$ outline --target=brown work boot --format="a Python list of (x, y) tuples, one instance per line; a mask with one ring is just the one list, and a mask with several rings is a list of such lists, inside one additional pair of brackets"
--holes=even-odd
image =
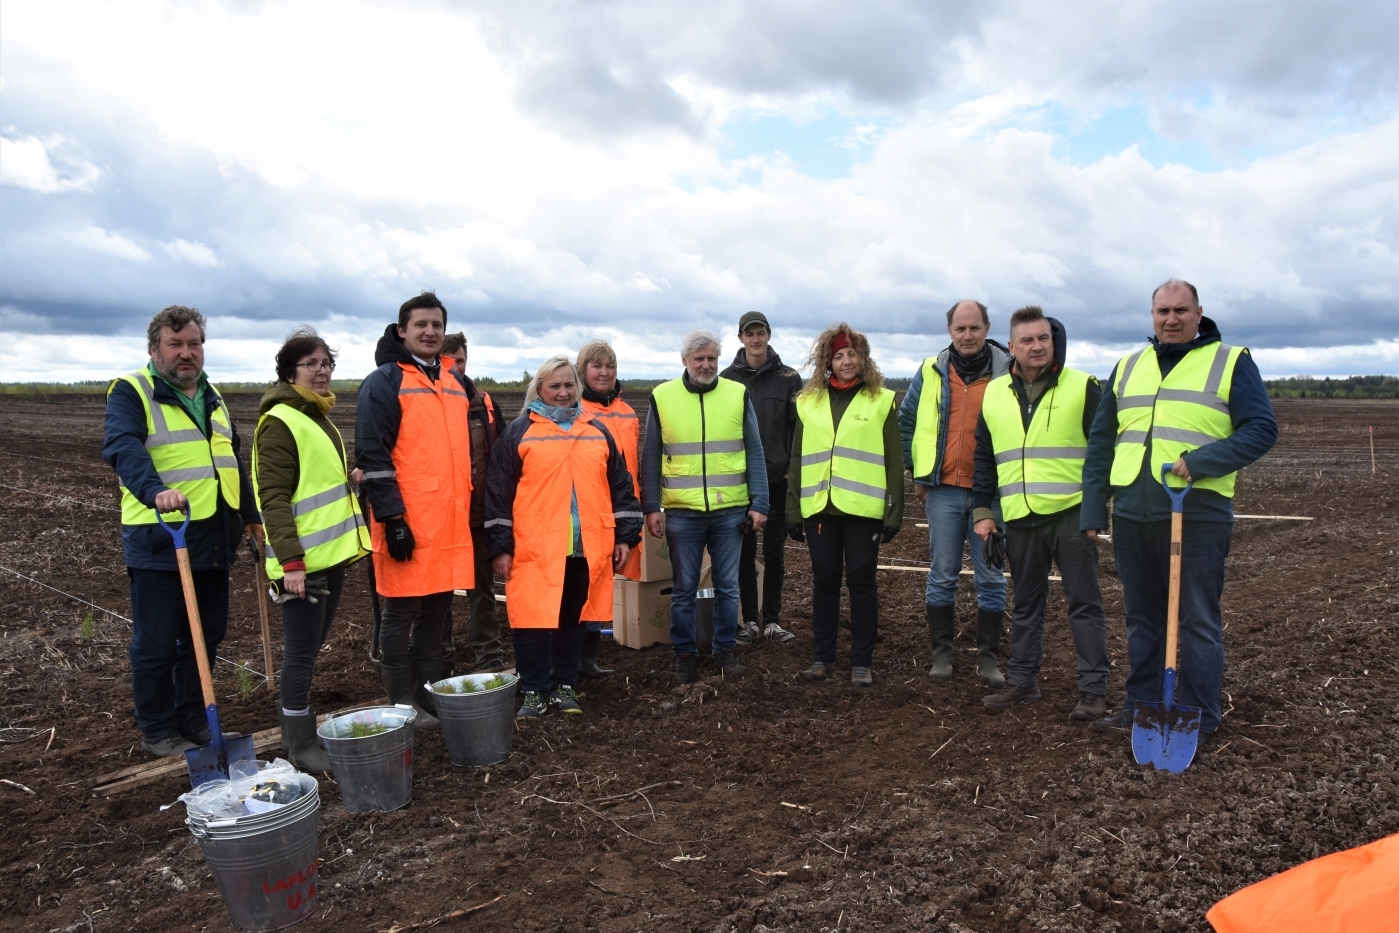
[(1078, 703), (1071, 714), (1071, 719), (1078, 721), (1096, 721), (1104, 716), (1106, 706), (1105, 696), (1081, 692)]
[(863, 688), (871, 688), (873, 685), (873, 678), (871, 669), (867, 667), (851, 667), (851, 680), (852, 686)]
[(833, 665), (825, 662), (815, 661), (809, 669), (801, 672), (802, 679), (809, 682), (825, 681), (833, 671)]
[(1040, 699), (1041, 694), (1037, 686), (1025, 687), (1008, 686), (1005, 690), (998, 693), (985, 696), (982, 701), (985, 706), (996, 709), (1003, 709), (1019, 702), (1033, 702)]

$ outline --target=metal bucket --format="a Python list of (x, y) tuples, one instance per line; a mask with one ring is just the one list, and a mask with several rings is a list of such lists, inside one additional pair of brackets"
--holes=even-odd
[[(468, 674), (445, 679), (431, 685), (443, 734), (452, 764), (461, 767), (486, 765), (504, 760), (511, 753), (514, 729), (514, 703), (518, 678), (512, 674)], [(470, 682), (478, 688), (473, 692), (463, 693), (454, 692), (462, 682)], [(483, 687), (494, 678), (504, 680), (498, 687)]]
[(315, 777), (300, 774), (303, 797), (287, 805), (267, 812), (238, 818), (207, 821), (193, 813), (185, 820), (198, 842), (234, 924), (244, 931), (270, 931), (290, 926), (313, 914), (317, 905), (318, 836), (319, 793)]
[(713, 639), (713, 612), (715, 600), (715, 592), (713, 588), (698, 589), (696, 593), (694, 614), (695, 622), (695, 638), (697, 645), (705, 646), (711, 644)]
[[(401, 705), (360, 710), (327, 720), (318, 728), (317, 733), (329, 756), (345, 807), (349, 812), (388, 811), (404, 807), (411, 801), (415, 711), (411, 706)], [(385, 731), (370, 735), (353, 735), (356, 726), (367, 727), (384, 727)]]

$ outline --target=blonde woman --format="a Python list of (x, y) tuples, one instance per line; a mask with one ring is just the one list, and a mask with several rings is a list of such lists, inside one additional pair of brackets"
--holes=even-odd
[(531, 381), (521, 415), (508, 425), (493, 446), (488, 481), (485, 528), (493, 567), (506, 581), (507, 609), (524, 703), (516, 716), (531, 719), (553, 709), (570, 714), (583, 712), (575, 688), (586, 633), (581, 619), (612, 619), (613, 574), (623, 566), (640, 537), (641, 513), (623, 457), (610, 432), (579, 404), (578, 375), (567, 357), (555, 356), (544, 363)]
[(791, 454), (786, 512), (789, 536), (807, 542), (812, 564), (813, 585), (812, 602), (813, 662), (802, 678), (812, 682), (826, 680), (834, 670), (842, 576), (849, 592), (851, 609), (851, 684), (859, 688), (873, 686), (871, 667), (878, 617), (876, 569), (879, 544), (891, 540), (901, 527), (903, 508), (903, 465), (894, 393), (883, 387), (883, 375), (872, 359), (866, 337), (842, 322), (819, 335), (808, 359), (814, 372), (797, 398), (798, 419)]

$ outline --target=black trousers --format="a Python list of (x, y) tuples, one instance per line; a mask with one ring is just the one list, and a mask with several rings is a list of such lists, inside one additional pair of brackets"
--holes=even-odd
[[(127, 567), (134, 625), (129, 649), (135, 716), (138, 727), (148, 741), (155, 742), (181, 731), (196, 730), (207, 721), (201, 685), (192, 644), (180, 572)], [(218, 647), (225, 637), (229, 615), (229, 570), (193, 570), (194, 587), (209, 661), (212, 668)]]
[(453, 592), (449, 590), (442, 593), (411, 597), (385, 597), (380, 634), (380, 649), (384, 659), (407, 656), (411, 649), (426, 649), (441, 650), (444, 620), (451, 607)]
[(291, 599), (281, 605), (284, 641), (280, 688), (281, 705), (284, 710), (298, 712), (310, 707), (310, 687), (316, 659), (320, 650), (325, 643), (343, 591), (345, 567), (339, 566), (307, 575), (307, 584), (323, 579), (329, 590), (329, 597), (320, 597), (314, 604), (305, 599)]
[(759, 608), (756, 563), (758, 531), (751, 531), (744, 536), (740, 554), (739, 581), (741, 617), (746, 622), (757, 622), (761, 617), (762, 625), (779, 622), (785, 569), (786, 522), (783, 520), (787, 493), (787, 479), (781, 475), (769, 474), (769, 520), (762, 531), (763, 541), (764, 580), (761, 613)]
[[(497, 610), (496, 591), (491, 560), (485, 556), (487, 546), (483, 529), (472, 528), (476, 586), (469, 591), (468, 606), (467, 638), (471, 646), (477, 667), (502, 658), (499, 615)], [(453, 612), (449, 609), (443, 625), (443, 644), (445, 657), (450, 660), (455, 657)]]
[(1105, 696), (1109, 669), (1105, 620), (1098, 579), (1098, 556), (1096, 544), (1079, 530), (1079, 509), (1076, 505), (1058, 514), (1052, 522), (1028, 528), (1006, 525), (1006, 549), (1014, 586), (1010, 658), (1007, 681), (1015, 687), (1035, 687), (1043, 656), (1045, 618), (1050, 572), (1057, 562), (1068, 606), (1068, 616), (1074, 642), (1080, 692)]
[(835, 660), (840, 611), (840, 592), (843, 574), (850, 597), (851, 613), (851, 667), (870, 667), (878, 627), (877, 558), (882, 529), (882, 520), (850, 516), (822, 514), (805, 519), (805, 532), (812, 563), (813, 586), (812, 599), (813, 660), (833, 664)]
[(586, 557), (566, 557), (564, 580), (558, 624), (555, 628), (511, 628), (520, 691), (546, 693), (561, 685), (575, 686), (583, 648), (585, 628), (579, 619), (588, 599), (590, 575)]

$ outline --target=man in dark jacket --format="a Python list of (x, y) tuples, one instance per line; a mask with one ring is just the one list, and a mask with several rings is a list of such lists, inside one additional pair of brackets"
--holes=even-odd
[(1011, 371), (988, 385), (977, 427), (973, 503), (976, 534), (986, 542), (997, 528), (991, 504), (999, 499), (1005, 520), (1005, 548), (1014, 582), (1009, 685), (1001, 692), (983, 697), (983, 704), (999, 710), (1017, 702), (1035, 702), (1040, 696), (1037, 680), (1042, 660), (1049, 576), (1055, 564), (1059, 566), (1076, 653), (1080, 698), (1070, 718), (1088, 722), (1103, 716), (1109, 667), (1105, 619), (1099, 586), (1097, 546), (1079, 531), (1083, 457), (1102, 390), (1094, 376), (1065, 366), (1066, 336), (1062, 323), (1030, 305), (1011, 314), (1009, 347), (1014, 360)]
[(155, 315), (148, 326), (149, 366), (116, 380), (109, 388), (105, 417), (103, 458), (116, 470), (122, 491), (122, 542), (129, 580), (134, 625), (129, 652), (136, 719), (146, 753), (164, 757), (206, 744), (211, 741), (172, 536), (157, 523), (156, 509), (177, 526), (183, 522), (179, 512), (189, 509), (190, 523), (185, 535), (203, 632), (211, 666), (226, 632), (229, 610), (229, 573), (241, 539), (255, 532), (261, 542), (261, 525), (256, 503), (241, 457), (241, 443), (221, 396), (204, 374), (205, 319), (197, 309), (171, 305)]
[(1080, 526), (1092, 539), (1109, 528), (1108, 499), (1113, 499), (1112, 545), (1123, 588), (1130, 665), (1124, 708), (1096, 725), (1121, 729), (1131, 728), (1136, 702), (1162, 702), (1172, 510), (1163, 482), (1177, 489), (1194, 484), (1184, 503), (1181, 555), (1178, 670), (1179, 704), (1201, 708), (1200, 734), (1212, 734), (1220, 724), (1224, 657), (1220, 601), (1232, 530), (1234, 481), (1237, 471), (1263, 456), (1275, 444), (1279, 428), (1260, 374), (1248, 350), (1223, 344), (1216, 323), (1203, 315), (1196, 287), (1174, 278), (1158, 287), (1152, 297), (1153, 338), (1149, 346), (1124, 357), (1115, 367), (1095, 418), (1084, 468)]
[[(463, 331), (444, 337), (440, 355), (443, 362), (462, 377), (468, 396), (468, 412), (472, 465), (471, 527), (475, 563), (475, 586), (469, 593), (467, 633), (473, 651), (477, 672), (495, 672), (506, 668), (502, 653), (494, 578), (484, 531), (484, 505), (487, 467), (493, 443), (503, 429), (504, 421), (500, 407), (488, 393), (480, 390), (465, 372), (468, 360), (468, 342)], [(455, 650), (453, 640), (453, 615), (450, 609), (444, 623), (444, 654), (443, 677), (452, 676), (455, 670)]]
[[(803, 383), (798, 371), (784, 365), (769, 343), (772, 334), (765, 315), (755, 311), (741, 315), (738, 335), (743, 345), (732, 363), (720, 376), (744, 384), (756, 413), (767, 466), (770, 501), (780, 507), (786, 500), (788, 465), (797, 418), (795, 399)], [(779, 624), (784, 576), (785, 524), (779, 521), (769, 523), (763, 530), (764, 581), (761, 610), (761, 633), (769, 640), (786, 643), (795, 637)], [(740, 557), (739, 578), (742, 619), (736, 638), (737, 644), (749, 644), (758, 636), (760, 616), (756, 574), (757, 531), (748, 531), (745, 536)]]

